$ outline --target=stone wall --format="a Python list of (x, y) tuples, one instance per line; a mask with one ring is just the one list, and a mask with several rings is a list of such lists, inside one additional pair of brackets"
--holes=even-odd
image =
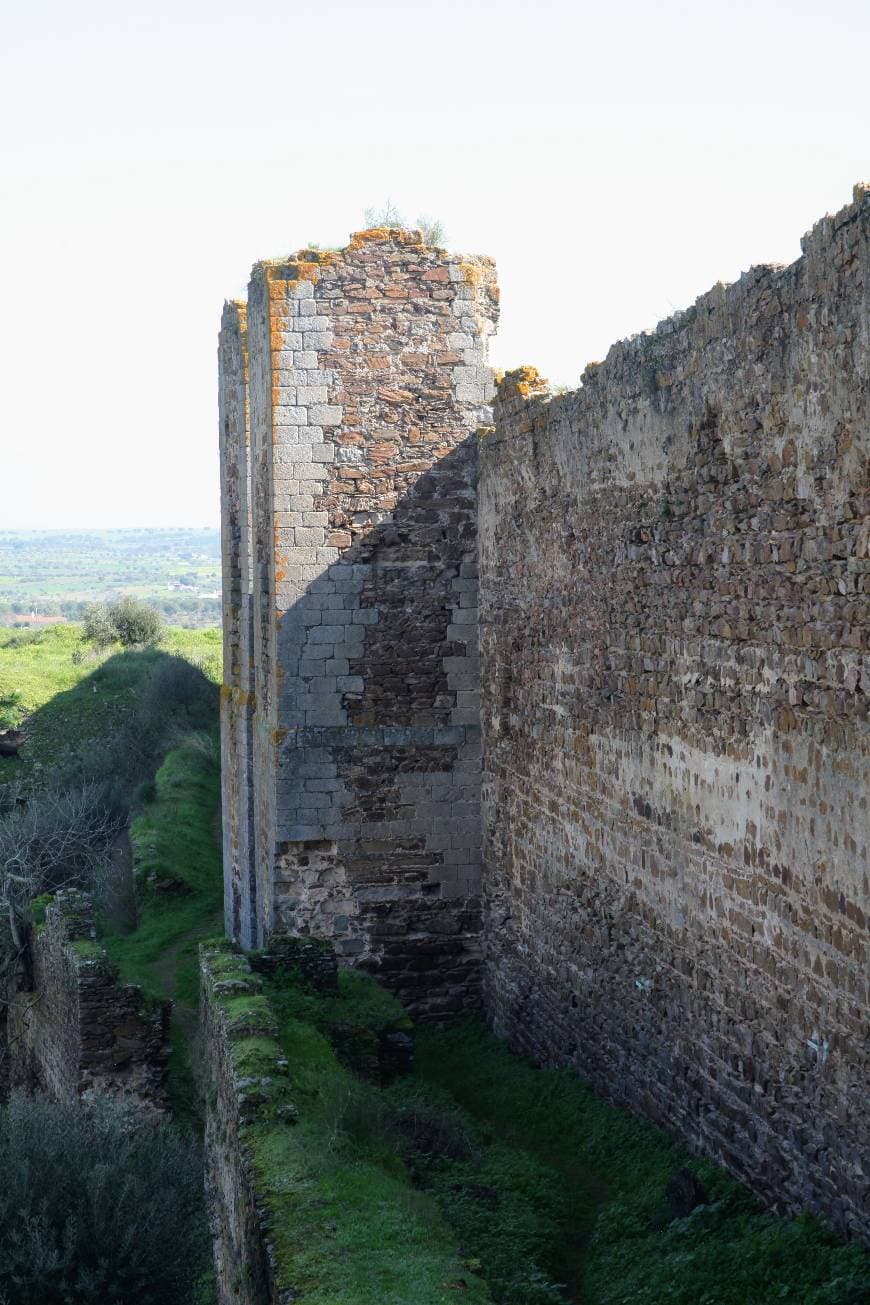
[(294, 1122), (297, 1114), (290, 1100), (288, 1066), (277, 1041), (277, 1023), (261, 990), (262, 984), (243, 957), (231, 951), (228, 944), (202, 947), (200, 1022), (209, 1085), (205, 1137), (205, 1186), (209, 1197), (218, 1305), (282, 1305), (297, 1298), (291, 1288), (282, 1288), (267, 1211), (267, 1196), (274, 1195), (266, 1175), (256, 1164), (252, 1142), (266, 1130), (280, 1130)]
[(507, 377), (496, 401), (495, 430), (480, 442), (481, 645), (485, 750), (486, 996), (496, 1030), (540, 1061), (573, 1065), (610, 1096), (674, 1129), (782, 1208), (823, 1210), (844, 1228), (870, 1235), (867, 1002), (870, 519), (868, 407), (870, 396), (870, 191), (857, 187), (853, 204), (814, 227), (793, 266), (755, 268), (730, 287), (718, 286), (654, 332), (617, 345), (572, 394), (550, 397), (530, 368)]
[(30, 948), (31, 976), (24, 989), (10, 994), (7, 1030), (11, 1088), (42, 1091), (57, 1100), (108, 1098), (124, 1103), (142, 1123), (162, 1120), (168, 1109), (166, 1074), (169, 1055), (169, 1002), (148, 1003), (137, 985), (119, 985), (116, 972), (95, 940), (92, 904), (86, 893), (69, 891), (58, 894), (46, 909), (45, 920), (34, 928)]
[[(258, 945), (275, 929), (327, 936), (345, 961), (375, 970), (424, 1018), (476, 1001), (479, 980), (480, 760), (476, 625), (476, 427), (489, 416), (491, 389), (485, 346), (498, 312), (493, 269), (489, 259), (463, 259), (424, 245), (418, 232), (390, 229), (360, 233), (340, 252), (303, 251), (294, 258), (255, 266), (247, 302), (247, 403), (250, 444), (247, 471), (234, 472), (244, 461), (240, 310), (227, 306), (221, 343), (224, 463), (224, 540), (229, 619), (224, 725), (225, 787), (228, 926), (244, 946)], [(235, 553), (247, 475), (250, 485), (249, 534), (254, 698), (235, 679), (246, 580)], [(239, 768), (242, 702), (252, 702), (250, 789)]]

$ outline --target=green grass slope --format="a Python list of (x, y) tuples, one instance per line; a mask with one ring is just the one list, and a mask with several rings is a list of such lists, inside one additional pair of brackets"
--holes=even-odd
[[(215, 685), (221, 678), (221, 632), (214, 630), (169, 630), (160, 648), (93, 654), (83, 646), (79, 625), (59, 625), (36, 631), (0, 629), (0, 729), (21, 725), (27, 737), (18, 760), (0, 759), (0, 784), (16, 781), (29, 788), (54, 773), (93, 765), (116, 733), (131, 716), (144, 681), (167, 657), (180, 656), (195, 664)], [(85, 650), (80, 661), (73, 656)]]
[(125, 929), (106, 921), (101, 931), (103, 944), (125, 981), (139, 983), (149, 995), (172, 999), (170, 1089), (174, 1115), (187, 1122), (197, 1123), (201, 1113), (192, 1061), (198, 1010), (198, 943), (223, 929), (223, 882), (219, 836), (220, 779), (217, 736), (185, 741), (168, 753), (135, 813), (130, 830), (137, 908), (135, 928)]

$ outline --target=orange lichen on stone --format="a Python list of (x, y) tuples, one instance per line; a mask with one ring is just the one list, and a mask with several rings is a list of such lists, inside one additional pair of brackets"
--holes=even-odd
[(248, 707), (254, 708), (256, 704), (256, 697), (253, 691), (244, 690), (225, 683), (220, 686), (220, 701), (223, 703), (232, 703), (237, 706)]
[(541, 376), (535, 367), (529, 365), (525, 365), (506, 372), (497, 380), (497, 388), (498, 398), (503, 400), (514, 395), (526, 398), (543, 396), (549, 394), (549, 382)]
[(376, 227), (352, 233), (350, 241), (347, 247), (347, 252), (356, 252), (368, 244), (379, 243), (395, 243), (407, 245), (423, 245), (422, 233), (418, 230), (395, 227)]
[(471, 286), (478, 287), (484, 283), (484, 275), (483, 268), (480, 263), (472, 262), (463, 262), (459, 264), (461, 272), (466, 282)]
[(311, 248), (299, 249), (290, 261), (323, 266), (336, 262), (340, 256), (340, 251), (334, 250), (322, 250)]

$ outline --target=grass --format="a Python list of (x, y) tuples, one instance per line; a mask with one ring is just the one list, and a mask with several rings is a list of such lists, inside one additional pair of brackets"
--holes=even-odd
[[(57, 626), (38, 631), (0, 630), (0, 705), (25, 721), (27, 741), (20, 760), (0, 761), (0, 785), (11, 780), (31, 796), (47, 784), (70, 785), (92, 779), (110, 782), (120, 811), (134, 805), (131, 833), (133, 869), (139, 881), (137, 927), (128, 933), (121, 929), (118, 912), (102, 923), (100, 945), (82, 939), (73, 945), (85, 959), (100, 959), (103, 947), (123, 980), (142, 984), (147, 997), (173, 997), (169, 1086), (175, 1122), (198, 1126), (202, 1108), (191, 1061), (197, 1022), (198, 977), (197, 942), (204, 934), (222, 929), (222, 868), (218, 844), (219, 780), (216, 683), (220, 678), (221, 634), (211, 630), (169, 630), (159, 649), (121, 651), (74, 660), (73, 655), (81, 646), (78, 627)], [(208, 1273), (196, 1298), (203, 1305), (215, 1298)], [(48, 901), (44, 896), (34, 902), (33, 918), (38, 929)]]
[(198, 943), (223, 928), (223, 879), (216, 824), (220, 795), (220, 775), (217, 760), (217, 739), (212, 750), (198, 742), (186, 742), (169, 752), (156, 774), (151, 797), (134, 816), (130, 830), (138, 906), (135, 930), (127, 932), (106, 921), (101, 931), (103, 945), (125, 981), (139, 983), (148, 994), (174, 1000), (169, 1085), (174, 1114), (189, 1121), (199, 1116), (190, 1052), (197, 1012), (199, 983)]
[[(274, 1209), (284, 1236), (283, 1250), (308, 1298), (319, 1302), (386, 1300), (421, 1303), (440, 1299), (437, 1274), (414, 1294), (393, 1296), (385, 1279), (370, 1296), (355, 1276), (353, 1239), (372, 1235), (358, 1202), (377, 1212), (377, 1227), (391, 1228), (384, 1202), (408, 1209), (407, 1182), (438, 1209), (461, 1253), (460, 1278), (486, 1282), (492, 1300), (509, 1305), (661, 1305), (775, 1305), (867, 1305), (870, 1295), (866, 1255), (859, 1246), (845, 1244), (813, 1218), (783, 1219), (764, 1210), (745, 1188), (711, 1164), (693, 1159), (663, 1131), (599, 1099), (572, 1072), (533, 1068), (476, 1024), (418, 1031), (416, 1072), (385, 1086), (358, 1078), (345, 1054), (347, 1027), (377, 1031), (402, 1022), (395, 1003), (364, 975), (341, 974), (338, 993), (313, 992), (295, 974), (277, 973), (263, 987), (277, 1016), (281, 1046), (290, 1065), (300, 1121), (296, 1130), (263, 1131), (263, 1180), (282, 1194)], [(689, 1167), (706, 1187), (710, 1200), (685, 1219), (672, 1219), (664, 1196), (668, 1180), (682, 1167)], [(321, 1265), (347, 1224), (349, 1243), (341, 1281), (324, 1276)], [(388, 1257), (401, 1253), (389, 1236), (378, 1244)]]
[[(75, 661), (73, 655), (82, 648), (80, 626), (59, 625), (35, 631), (0, 628), (0, 704), (14, 696), (15, 721), (23, 720), (27, 739), (19, 760), (0, 760), (0, 785), (11, 782), (37, 792), (45, 783), (73, 784), (85, 779), (118, 780), (118, 802), (135, 808), (130, 830), (138, 907), (135, 931), (124, 932), (118, 919), (102, 921), (101, 942), (125, 981), (140, 983), (149, 996), (174, 999), (170, 1088), (177, 1114), (189, 1122), (199, 1114), (189, 1058), (198, 998), (197, 941), (222, 928), (222, 870), (217, 828), (220, 794), (217, 730), (217, 682), (220, 677), (222, 646), (220, 630), (169, 629), (159, 648), (113, 651)], [(124, 774), (133, 747), (142, 751)]]
[[(251, 1128), (254, 1161), (273, 1214), (283, 1287), (303, 1290), (308, 1305), (426, 1305), (501, 1301), (508, 1305), (776, 1305), (869, 1305), (867, 1259), (859, 1246), (845, 1245), (813, 1219), (784, 1220), (762, 1210), (744, 1188), (711, 1165), (691, 1159), (666, 1133), (603, 1102), (569, 1071), (536, 1070), (474, 1024), (417, 1033), (417, 1071), (384, 1087), (378, 1080), (380, 1034), (408, 1027), (400, 1005), (365, 975), (341, 972), (337, 991), (314, 991), (286, 970), (261, 984), (262, 993), (225, 998), (238, 1068), (257, 1080), (276, 1062), (276, 1036), (290, 1065), (299, 1121), (293, 1128), (274, 1114), (272, 1097)], [(216, 825), (219, 785), (213, 702), (208, 695), (197, 697), (197, 737), (178, 738), (193, 722), (181, 695), (166, 737), (176, 737), (152, 781), (141, 783), (130, 833), (139, 900), (135, 930), (105, 923), (101, 941), (125, 980), (139, 982), (152, 997), (173, 997), (171, 1091), (176, 1118), (197, 1123), (201, 1109), (192, 1064), (198, 993), (197, 942), (222, 929), (222, 877)], [(79, 632), (60, 625), (44, 631), (0, 631), (0, 710), (27, 717), (29, 738), (22, 762), (0, 762), (0, 779), (28, 777), (31, 783), (85, 756), (102, 765), (121, 736), (137, 724), (144, 696), (163, 704), (168, 651), (194, 657), (217, 679), (221, 636), (213, 631), (172, 631), (164, 649), (118, 653), (77, 665), (72, 659)], [(685, 1219), (671, 1220), (664, 1197), (666, 1183), (684, 1165), (705, 1184), (711, 1200)], [(213, 962), (230, 973), (239, 960), (223, 945)]]
[(98, 759), (106, 744), (132, 716), (144, 681), (168, 655), (182, 656), (200, 666), (207, 678), (216, 684), (220, 680), (221, 631), (169, 629), (161, 648), (89, 654), (78, 663), (72, 658), (82, 647), (80, 625), (58, 625), (38, 630), (0, 629), (0, 729), (23, 723), (27, 739), (18, 760), (0, 759), (0, 784), (19, 781), (26, 787), (40, 783), (53, 772)]
[[(860, 1246), (844, 1244), (816, 1220), (806, 1217), (788, 1221), (765, 1211), (745, 1188), (713, 1165), (691, 1159), (671, 1138), (650, 1124), (599, 1099), (569, 1071), (540, 1070), (513, 1056), (503, 1044), (473, 1024), (447, 1031), (424, 1030), (418, 1038), (418, 1071), (424, 1080), (447, 1091), (476, 1120), (550, 1169), (549, 1188), (564, 1192), (567, 1200), (567, 1221), (555, 1209), (551, 1263), (556, 1273), (565, 1265), (578, 1267), (577, 1298), (589, 1305), (767, 1305), (785, 1301), (798, 1305), (868, 1305), (870, 1292), (867, 1256)], [(671, 1220), (663, 1195), (667, 1180), (684, 1165), (700, 1176), (712, 1200), (685, 1219)]]
[[(289, 1063), (298, 1122), (290, 1126), (278, 1119), (268, 1102), (244, 1128), (244, 1143), (249, 1149), (260, 1195), (265, 1202), (276, 1259), (279, 1291), (293, 1290), (310, 1305), (451, 1305), (457, 1298), (470, 1305), (492, 1301), (485, 1284), (458, 1252), (455, 1236), (432, 1198), (415, 1188), (403, 1162), (376, 1134), (362, 1138), (347, 1125), (356, 1104), (365, 1109), (374, 1086), (363, 1083), (341, 1062), (325, 1030), (367, 1029), (371, 1036), (406, 1020), (398, 1004), (363, 976), (344, 975), (336, 993), (313, 992), (285, 972), (268, 980), (255, 980), (262, 993), (219, 996), (230, 1029), (236, 1073), (243, 1077), (266, 1070), (272, 1084), (277, 1047)], [(210, 955), (210, 966), (224, 959), (216, 979), (231, 978), (241, 959), (218, 949)]]

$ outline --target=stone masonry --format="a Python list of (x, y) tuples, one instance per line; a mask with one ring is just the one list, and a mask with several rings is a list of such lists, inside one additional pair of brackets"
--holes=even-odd
[(71, 890), (58, 893), (46, 909), (45, 921), (34, 929), (30, 944), (31, 980), (9, 995), (7, 1032), (11, 1088), (43, 1091), (59, 1102), (107, 1098), (124, 1105), (141, 1124), (157, 1123), (168, 1115), (169, 1002), (149, 1002), (137, 985), (119, 983), (117, 973), (96, 940), (92, 902), (87, 893)]
[(426, 247), (415, 231), (364, 231), (340, 252), (311, 251), (255, 266), (246, 305), (226, 305), (220, 347), (225, 579), (224, 798), (227, 931), (248, 949), (281, 932), (330, 938), (343, 961), (376, 971), (420, 1017), (435, 1018), (478, 1003), (481, 968), (484, 1004), (495, 1029), (541, 1063), (571, 1065), (614, 1099), (668, 1126), (784, 1210), (820, 1210), (840, 1227), (870, 1238), (868, 991), (870, 680), (870, 188), (856, 187), (853, 204), (814, 227), (793, 266), (756, 268), (585, 370), (580, 389), (555, 397), (530, 367), (501, 382), (491, 420), (486, 344), (498, 316), (493, 264)]
[(485, 353), (498, 314), (493, 264), (486, 258), (465, 259), (425, 245), (418, 231), (379, 229), (360, 233), (340, 252), (303, 251), (288, 259), (255, 266), (246, 305), (227, 304), (220, 337), (221, 449), (225, 549), (224, 826), (228, 932), (246, 947), (261, 945), (275, 930), (330, 937), (342, 959), (375, 970), (421, 1015), (436, 1015), (477, 1001), (480, 948), (480, 757), (477, 647), (476, 428), (489, 417), (492, 388)]
[(718, 286), (656, 331), (615, 346), (575, 392), (552, 398), (531, 368), (511, 374), (499, 388), (494, 431), (482, 438), (480, 476), (481, 650), (485, 749), (486, 1001), (497, 1031), (540, 1062), (572, 1065), (613, 1098), (675, 1130), (783, 1209), (823, 1211), (842, 1228), (870, 1237), (870, 1135), (868, 1029), (870, 593), (870, 188), (857, 187), (853, 204), (811, 230), (796, 264), (755, 268), (730, 287)]

